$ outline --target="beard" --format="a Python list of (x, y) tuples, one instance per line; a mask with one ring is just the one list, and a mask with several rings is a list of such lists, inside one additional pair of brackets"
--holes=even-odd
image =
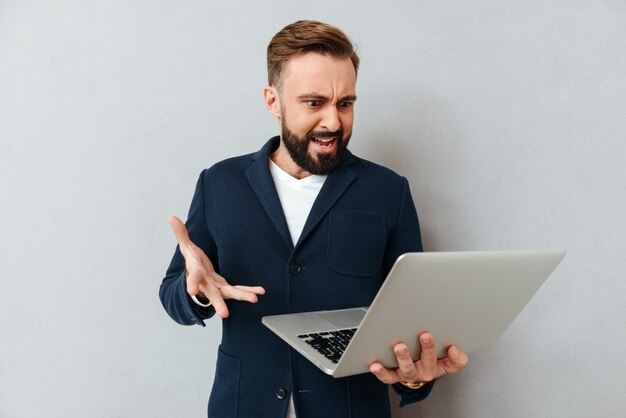
[[(339, 165), (342, 156), (350, 140), (351, 134), (344, 138), (342, 128), (335, 132), (323, 131), (309, 131), (303, 138), (288, 129), (284, 115), (281, 121), (281, 139), (287, 150), (292, 160), (301, 168), (314, 175), (325, 175), (330, 173)], [(310, 143), (315, 137), (320, 138), (327, 138), (334, 137), (336, 142), (336, 148), (334, 154), (322, 154), (318, 153), (314, 156), (310, 154), (308, 148)]]

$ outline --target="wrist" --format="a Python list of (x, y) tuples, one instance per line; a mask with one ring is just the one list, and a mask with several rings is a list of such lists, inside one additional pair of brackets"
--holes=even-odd
[(207, 307), (211, 306), (211, 303), (209, 299), (205, 297), (202, 293), (197, 294), (199, 295), (190, 295), (192, 300), (198, 305), (203, 307)]

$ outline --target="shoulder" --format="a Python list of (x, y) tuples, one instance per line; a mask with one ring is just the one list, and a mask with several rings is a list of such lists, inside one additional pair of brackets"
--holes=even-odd
[(254, 160), (255, 153), (251, 153), (249, 154), (233, 157), (218, 162), (204, 170), (204, 175), (207, 176), (225, 175), (243, 172), (249, 167)]
[(352, 171), (356, 174), (357, 178), (366, 182), (372, 185), (379, 185), (382, 187), (392, 187), (396, 185), (401, 187), (407, 181), (406, 178), (387, 167), (354, 155), (352, 155), (352, 160), (349, 166)]
[(365, 174), (373, 174), (383, 176), (390, 179), (400, 179), (403, 177), (391, 169), (382, 165), (376, 163), (353, 155), (354, 161), (352, 166), (355, 170), (361, 172)]
[[(263, 168), (264, 160), (266, 162), (272, 149), (275, 149), (278, 145), (279, 137), (276, 136), (267, 141), (259, 151), (226, 159), (216, 163), (212, 166), (204, 170), (202, 175), (207, 180), (211, 178), (223, 178), (245, 176), (246, 171), (255, 163), (261, 169)], [(266, 164), (268, 171), (270, 167)]]
[(205, 193), (209, 191), (218, 192), (227, 192), (228, 190), (239, 189), (247, 183), (246, 176), (246, 170), (254, 161), (252, 157), (254, 154), (241, 155), (243, 156), (232, 157), (218, 162), (202, 170), (199, 177), (199, 186), (205, 190)]

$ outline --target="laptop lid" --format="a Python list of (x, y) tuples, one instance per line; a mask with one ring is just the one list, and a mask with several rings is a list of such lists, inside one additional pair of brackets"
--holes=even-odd
[[(392, 348), (395, 343), (402, 341), (407, 344), (414, 358), (419, 358), (418, 334), (427, 330), (432, 333), (437, 344), (439, 357), (446, 357), (446, 348), (453, 344), (468, 353), (484, 350), (492, 346), (517, 316), (564, 257), (565, 251), (548, 251), (445, 252), (409, 253), (399, 257), (337, 364), (320, 359), (313, 361), (312, 356), (322, 355), (311, 351), (298, 335), (333, 325), (334, 310), (309, 315), (295, 314), (264, 317), (262, 322), (326, 372), (338, 377), (368, 372), (370, 363), (377, 361), (390, 368), (398, 366)], [(344, 310), (336, 315), (346, 315)]]

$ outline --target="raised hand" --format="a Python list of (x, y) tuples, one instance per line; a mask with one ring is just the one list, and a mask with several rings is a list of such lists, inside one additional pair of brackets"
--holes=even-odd
[(210, 260), (203, 251), (190, 240), (186, 227), (177, 216), (169, 216), (168, 221), (176, 237), (182, 254), (185, 260), (187, 291), (191, 296), (195, 295), (208, 299), (220, 317), (224, 318), (228, 317), (229, 312), (224, 300), (231, 299), (255, 303), (259, 300), (257, 296), (266, 293), (262, 286), (252, 286), (230, 285), (221, 275), (217, 274)]

